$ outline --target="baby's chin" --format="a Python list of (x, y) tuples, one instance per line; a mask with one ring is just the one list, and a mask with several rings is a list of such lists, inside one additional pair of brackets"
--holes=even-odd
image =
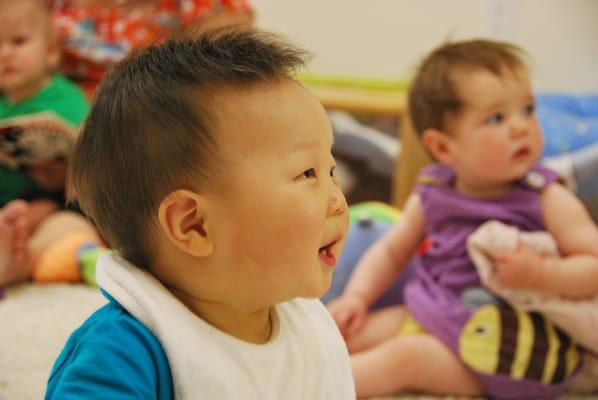
[(538, 157), (533, 157), (535, 158), (530, 158), (524, 162), (520, 163), (516, 169), (513, 173), (512, 180), (519, 180), (525, 178), (530, 171), (533, 167), (535, 165), (540, 162), (540, 158)]
[(328, 279), (324, 282), (318, 287), (311, 288), (303, 292), (299, 297), (309, 299), (318, 299), (325, 295), (331, 287), (332, 281), (332, 274), (330, 274)]

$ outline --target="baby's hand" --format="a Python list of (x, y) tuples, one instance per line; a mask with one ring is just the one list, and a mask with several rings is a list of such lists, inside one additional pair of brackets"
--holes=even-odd
[(520, 243), (515, 251), (499, 251), (494, 254), (494, 258), (496, 263), (496, 273), (501, 282), (507, 286), (515, 289), (524, 288), (532, 288), (536, 286), (539, 280), (544, 261), (543, 256), (524, 244)]
[(368, 307), (364, 299), (360, 295), (348, 293), (328, 303), (327, 308), (335, 321), (341, 333), (346, 340), (358, 332), (363, 326), (367, 312)]

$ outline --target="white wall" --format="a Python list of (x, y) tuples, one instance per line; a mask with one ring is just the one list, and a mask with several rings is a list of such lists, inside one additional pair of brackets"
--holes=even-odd
[(262, 28), (278, 32), (314, 53), (309, 71), (329, 74), (396, 78), (408, 76), (424, 54), (447, 39), (457, 40), (478, 37), (488, 37), (512, 40), (527, 50), (532, 60), (532, 72), (537, 89), (544, 90), (576, 92), (598, 92), (598, 0), (320, 0), (253, 0), (257, 25)]

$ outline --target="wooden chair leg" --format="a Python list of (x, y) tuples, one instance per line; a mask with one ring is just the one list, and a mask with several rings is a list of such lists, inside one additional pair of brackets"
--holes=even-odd
[(402, 148), (395, 166), (392, 185), (392, 204), (397, 207), (402, 208), (411, 191), (418, 173), (421, 168), (432, 163), (432, 159), (423, 148), (407, 117), (404, 117), (400, 129), (399, 136)]

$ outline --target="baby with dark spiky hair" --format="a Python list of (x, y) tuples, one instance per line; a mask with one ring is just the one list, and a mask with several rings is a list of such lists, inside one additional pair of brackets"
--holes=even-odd
[(97, 264), (97, 282), (109, 301), (73, 333), (55, 364), (48, 385), (46, 398), (87, 398), (198, 399), (351, 399), (355, 396), (347, 349), (334, 322), (318, 299), (327, 289), (348, 228), (347, 205), (334, 176), (335, 163), (331, 154), (332, 132), (326, 114), (317, 99), (293, 79), (293, 72), (304, 63), (304, 52), (266, 33), (219, 30), (188, 35), (137, 52), (115, 67), (104, 80), (77, 144), (72, 161), (72, 180), (80, 205), (115, 251), (102, 255)]

